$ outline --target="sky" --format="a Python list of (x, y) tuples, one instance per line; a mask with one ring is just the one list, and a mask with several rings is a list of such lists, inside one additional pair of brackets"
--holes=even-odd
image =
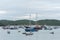
[[(60, 20), (60, 0), (0, 0), (0, 20), (18, 20), (25, 19), (36, 20), (49, 19), (55, 19)], [(36, 17), (36, 15), (37, 15), (37, 16)]]

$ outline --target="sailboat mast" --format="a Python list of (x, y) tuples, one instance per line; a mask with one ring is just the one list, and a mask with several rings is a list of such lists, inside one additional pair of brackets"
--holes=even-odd
[(31, 12), (29, 15), (29, 26), (31, 26)]
[(37, 26), (37, 12), (36, 14), (36, 18), (35, 21), (36, 19), (35, 23)]

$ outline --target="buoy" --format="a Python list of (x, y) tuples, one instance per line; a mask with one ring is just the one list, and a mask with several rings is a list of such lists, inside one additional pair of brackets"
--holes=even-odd
[(20, 32), (19, 30), (18, 32)]
[(6, 32), (9, 34), (10, 34), (10, 31)]

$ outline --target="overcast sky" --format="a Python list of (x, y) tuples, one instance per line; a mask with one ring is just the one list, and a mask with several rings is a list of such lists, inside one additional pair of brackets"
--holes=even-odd
[[(60, 20), (60, 0), (0, 0), (0, 20), (4, 19), (11, 20), (16, 20), (27, 19), (36, 20), (36, 13), (37, 15), (37, 20), (46, 19), (56, 19)], [(31, 17), (30, 19), (30, 15), (31, 13)]]

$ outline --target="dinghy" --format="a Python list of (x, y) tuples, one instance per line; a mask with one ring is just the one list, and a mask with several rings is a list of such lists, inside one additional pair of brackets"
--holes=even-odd
[(50, 34), (54, 34), (54, 32), (50, 32)]

